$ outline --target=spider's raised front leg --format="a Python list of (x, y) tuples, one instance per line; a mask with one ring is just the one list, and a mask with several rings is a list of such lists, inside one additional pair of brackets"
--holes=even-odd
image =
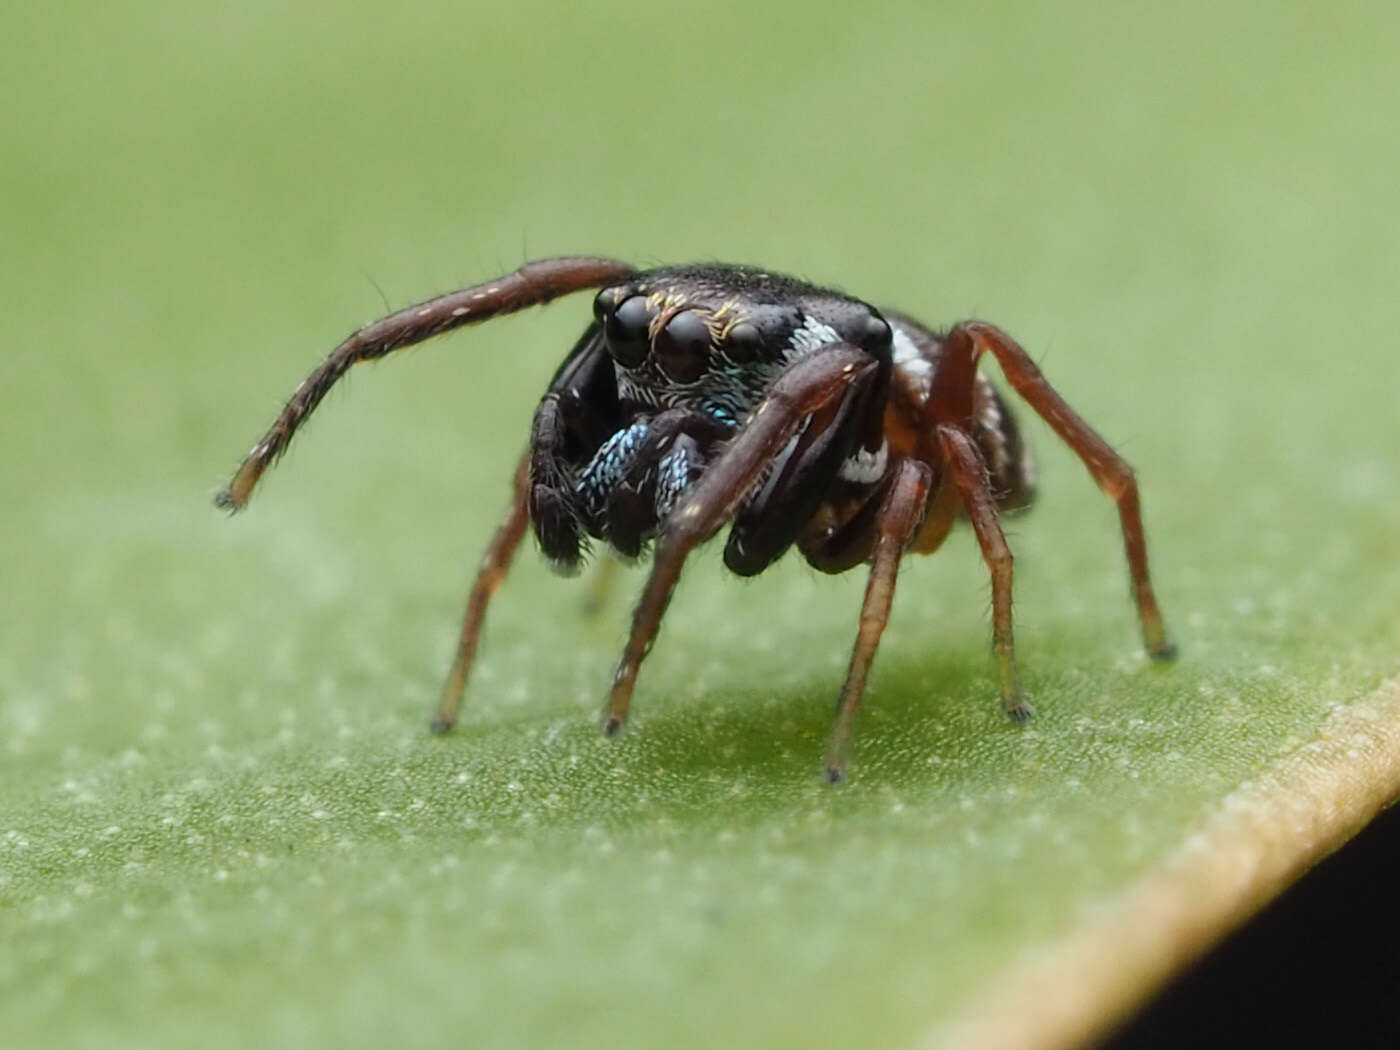
[(867, 674), (889, 617), (898, 569), (905, 549), (918, 530), (923, 520), (932, 473), (924, 463), (910, 459), (900, 463), (889, 491), (878, 512), (870, 574), (861, 610), (858, 633), (837, 710), (837, 719), (825, 763), (825, 776), (829, 783), (838, 783), (843, 775), (856, 712), (863, 694)]
[(1177, 649), (1168, 637), (1150, 581), (1138, 490), (1132, 469), (1054, 390), (1031, 358), (1019, 344), (1002, 330), (986, 322), (969, 321), (956, 326), (947, 338), (950, 348), (959, 339), (971, 340), (975, 354), (984, 350), (993, 354), (1011, 385), (1077, 454), (1102, 490), (1114, 500), (1118, 508), (1134, 595), (1138, 608), (1146, 650), (1153, 659), (1173, 660)]
[(604, 726), (605, 733), (615, 733), (626, 719), (640, 664), (652, 644), (687, 555), (731, 518), (762, 476), (766, 467), (811, 415), (870, 381), (879, 363), (867, 353), (847, 345), (834, 344), (819, 353), (798, 359), (773, 381), (764, 398), (731, 441), (718, 454), (662, 524), (649, 577), (634, 614), (630, 635), (616, 670)]
[(511, 274), (420, 303), (364, 326), (339, 345), (298, 387), (261, 440), (250, 451), (226, 488), (215, 496), (216, 505), (231, 511), (242, 509), (263, 473), (285, 450), (292, 437), (338, 379), (356, 363), (377, 358), (460, 326), (481, 322), (584, 289), (598, 287), (634, 273), (630, 264), (594, 257), (565, 257), (528, 262)]

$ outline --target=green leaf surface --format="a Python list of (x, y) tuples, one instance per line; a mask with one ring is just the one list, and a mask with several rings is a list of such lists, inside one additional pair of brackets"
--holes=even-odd
[[(1017, 961), (1051, 949), (1162, 870), (1201, 824), (1400, 669), (1400, 370), (1394, 348), (1400, 245), (1392, 98), (1400, 18), (1385, 5), (1195, 4), (1169, 10), (961, 5), (549, 5), (426, 5), (350, 14), (329, 5), (42, 7), (11, 13), (0, 39), (0, 292), (8, 329), (0, 441), (0, 1026), (13, 1046), (902, 1046), (954, 1030)], [(588, 581), (559, 581), (527, 552), (494, 605), (460, 731), (437, 740), (425, 733), (469, 578), (503, 505), (535, 400), (589, 312), (583, 297), (356, 371), (237, 520), (213, 512), (208, 498), (306, 370), (361, 320), (543, 255), (579, 251), (652, 262), (720, 258), (763, 262), (939, 322), (981, 315), (1018, 335), (1065, 396), (1138, 467), (1158, 593), (1183, 656), (1166, 669), (1141, 656), (1113, 508), (1045, 426), (1021, 412), (1039, 460), (1042, 501), (1014, 522), (1019, 657), (1038, 718), (1021, 728), (999, 715), (988, 655), (988, 578), (970, 534), (906, 565), (859, 725), (850, 783), (829, 790), (817, 774), (865, 583), (786, 562), (752, 581), (723, 574), (715, 545), (693, 559), (641, 681), (628, 733), (603, 741), (596, 720), (641, 572), (626, 572), (597, 617), (582, 615)]]

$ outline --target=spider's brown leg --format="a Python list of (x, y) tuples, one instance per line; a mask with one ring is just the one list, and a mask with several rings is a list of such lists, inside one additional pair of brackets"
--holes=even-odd
[(465, 687), (473, 662), (490, 598), (505, 580), (513, 556), (528, 525), (527, 497), (530, 456), (526, 451), (516, 468), (510, 505), (483, 558), (470, 593), (454, 661), (442, 691), (437, 714), (431, 725), (432, 732), (440, 734), (450, 730), (456, 722)]
[(1013, 556), (999, 524), (985, 465), (971, 437), (958, 427), (947, 423), (936, 426), (937, 439), (948, 463), (951, 475), (964, 504), (991, 574), (993, 595), (993, 641), (999, 676), (1003, 708), (1012, 720), (1022, 723), (1031, 717), (1033, 710), (1021, 693), (1015, 662), (1012, 626), (1012, 596)]
[(298, 387), (265, 435), (251, 450), (227, 487), (215, 496), (217, 506), (232, 511), (243, 508), (264, 471), (283, 453), (297, 428), (306, 420), (335, 382), (355, 363), (380, 357), (452, 329), (544, 303), (579, 290), (605, 285), (635, 272), (628, 263), (592, 257), (565, 257), (529, 262), (511, 274), (420, 303), (367, 325), (342, 342)]
[(972, 321), (956, 326), (972, 338), (977, 348), (991, 352), (1011, 384), (1071, 448), (1079, 456), (1101, 489), (1115, 501), (1119, 512), (1134, 596), (1137, 602), (1146, 649), (1155, 660), (1173, 660), (1177, 649), (1168, 637), (1150, 580), (1138, 489), (1132, 469), (1054, 390), (1030, 356), (1007, 334), (989, 323)]
[(838, 783), (843, 775), (856, 712), (862, 697), (869, 668), (889, 617), (899, 564), (906, 546), (916, 533), (923, 518), (931, 477), (929, 467), (916, 460), (905, 460), (900, 465), (893, 485), (879, 511), (870, 574), (860, 616), (858, 633), (837, 709), (837, 719), (825, 762), (825, 776), (829, 783)]
[(625, 722), (639, 667), (654, 639), (687, 555), (697, 546), (714, 534), (736, 511), (771, 461), (800, 427), (804, 419), (872, 376), (879, 364), (868, 353), (838, 344), (796, 361), (772, 383), (763, 401), (668, 517), (659, 536), (650, 574), (636, 609), (630, 634), (615, 674), (603, 731), (614, 734)]

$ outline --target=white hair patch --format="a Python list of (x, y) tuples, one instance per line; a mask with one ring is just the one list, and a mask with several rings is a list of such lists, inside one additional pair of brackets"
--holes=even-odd
[(838, 473), (841, 479), (859, 484), (870, 484), (876, 482), (884, 475), (888, 461), (888, 445), (883, 439), (879, 448), (874, 451), (858, 448), (843, 462)]
[(917, 345), (899, 324), (892, 324), (892, 335), (893, 363), (896, 369), (913, 382), (916, 388), (926, 396), (930, 388), (933, 371), (933, 365), (922, 353)]
[(789, 357), (794, 357), (841, 341), (840, 336), (832, 327), (804, 314), (802, 325), (794, 329), (789, 339)]

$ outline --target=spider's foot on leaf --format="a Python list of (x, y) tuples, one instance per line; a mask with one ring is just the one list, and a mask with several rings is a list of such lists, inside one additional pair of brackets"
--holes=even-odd
[(623, 719), (613, 714), (608, 714), (602, 722), (601, 729), (604, 736), (611, 738), (616, 736), (623, 726)]
[(1021, 724), (1029, 722), (1035, 713), (1032, 705), (1024, 697), (1019, 696), (1004, 702), (1004, 710), (1008, 718), (1014, 723)]
[(1178, 648), (1175, 642), (1168, 639), (1163, 640), (1147, 647), (1148, 655), (1152, 660), (1163, 663), (1167, 663), (1175, 661), (1178, 655)]
[(430, 733), (439, 736), (449, 732), (455, 725), (456, 718), (440, 714), (434, 718), (430, 725)]

